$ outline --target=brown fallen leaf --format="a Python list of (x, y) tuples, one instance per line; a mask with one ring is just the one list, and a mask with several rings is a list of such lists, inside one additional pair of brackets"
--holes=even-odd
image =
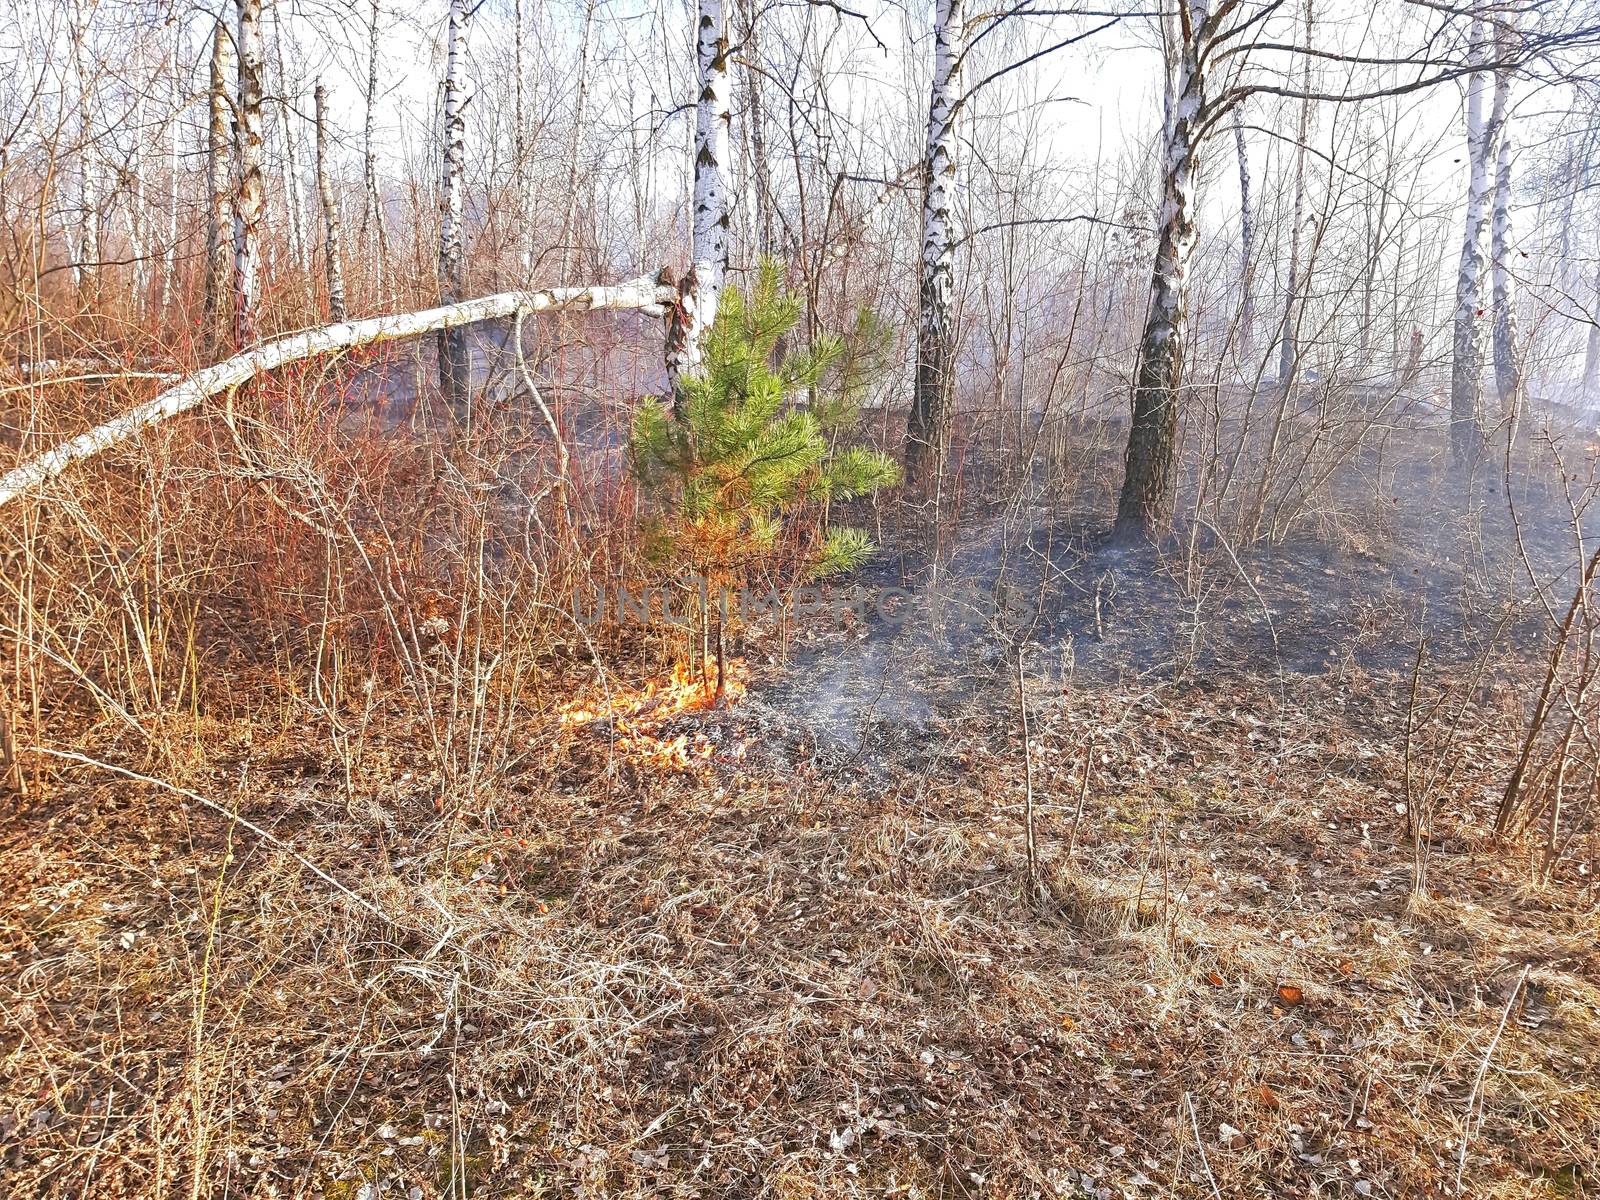
[(1255, 1089), (1256, 1099), (1264, 1106), (1270, 1109), (1280, 1108), (1281, 1102), (1275, 1092), (1266, 1083), (1257, 1085)]
[(1283, 983), (1278, 986), (1277, 994), (1282, 1003), (1291, 1007), (1301, 1004), (1304, 998), (1303, 991), (1300, 987), (1292, 984)]
[(1220, 987), (1224, 986), (1225, 982), (1218, 972), (1213, 970), (1207, 974), (1206, 981), (1211, 985), (1215, 987)]

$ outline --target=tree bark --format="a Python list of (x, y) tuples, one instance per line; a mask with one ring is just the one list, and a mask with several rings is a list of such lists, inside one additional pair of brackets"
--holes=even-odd
[(214, 356), (226, 341), (228, 322), (224, 315), (229, 311), (231, 300), (230, 276), (231, 268), (232, 205), (231, 186), (233, 174), (229, 78), (234, 70), (233, 41), (223, 21), (216, 22), (210, 57), (209, 102), (207, 138), (207, 188), (208, 194), (206, 266), (204, 304), (205, 328), (203, 339), (208, 356)]
[(235, 153), (239, 171), (233, 208), (234, 244), (233, 284), (235, 344), (242, 349), (256, 340), (259, 293), (259, 227), (264, 206), (262, 107), (262, 61), (261, 0), (236, 0), (237, 23), (236, 44), (238, 65), (237, 110), (234, 126)]
[(141, 89), (133, 98), (131, 116), (134, 141), (125, 171), (128, 196), (128, 256), (132, 261), (132, 297), (135, 313), (141, 324), (147, 316), (150, 284), (151, 248), (149, 228), (150, 216), (148, 198), (150, 167), (146, 154), (148, 132), (147, 117), (148, 96)]
[(560, 238), (559, 281), (565, 282), (572, 270), (572, 244), (575, 234), (579, 185), (579, 153), (582, 143), (590, 82), (588, 69), (596, 0), (586, 0), (580, 36), (579, 58), (572, 130), (567, 149), (567, 197)]
[(339, 215), (328, 167), (328, 148), (325, 111), (327, 91), (319, 81), (314, 90), (317, 187), (323, 216), (325, 264), (330, 320), (341, 323), (346, 317), (346, 303), (341, 254), (341, 233)]
[[(1481, 449), (1483, 436), (1483, 408), (1481, 391), (1482, 349), (1481, 318), (1483, 314), (1482, 281), (1484, 270), (1483, 236), (1488, 214), (1490, 187), (1488, 164), (1490, 153), (1490, 132), (1483, 113), (1485, 79), (1482, 70), (1467, 75), (1466, 117), (1469, 178), (1465, 223), (1458, 275), (1454, 321), (1454, 339), (1451, 387), (1451, 455), (1458, 467), (1475, 463)], [(1472, 25), (1470, 63), (1482, 65), (1486, 51), (1484, 22), (1476, 19)]]
[(1209, 16), (1208, 6), (1192, 0), (1179, 6), (1182, 25), (1175, 83), (1171, 90), (1165, 125), (1162, 200), (1148, 314), (1141, 339), (1133, 395), (1133, 410), (1115, 530), (1120, 538), (1149, 540), (1170, 520), (1176, 492), (1176, 451), (1183, 366), (1189, 264), (1197, 237), (1194, 210), (1198, 163), (1197, 128), (1205, 105), (1200, 48)]
[(523, 0), (515, 0), (513, 8), (513, 68), (514, 90), (513, 115), (513, 186), (517, 217), (522, 233), (519, 255), (521, 267), (521, 283), (527, 285), (531, 281), (534, 262), (533, 233), (535, 228), (533, 200), (526, 132), (526, 79), (525, 20)]
[(1243, 102), (1233, 110), (1233, 129), (1237, 154), (1241, 210), (1240, 225), (1240, 305), (1238, 315), (1238, 342), (1241, 355), (1248, 360), (1254, 353), (1254, 327), (1255, 317), (1253, 271), (1255, 232), (1251, 174), (1247, 142), (1242, 121)]
[(692, 233), (692, 261), (682, 285), (680, 302), (675, 306), (667, 335), (666, 368), (676, 397), (681, 380), (702, 370), (702, 341), (716, 319), (729, 256), (730, 182), (730, 84), (727, 67), (728, 44), (723, 0), (698, 0), (697, 59), (699, 89), (696, 108)]
[(956, 169), (957, 137), (956, 116), (960, 99), (962, 46), (964, 22), (962, 0), (937, 0), (934, 30), (934, 60), (925, 157), (917, 366), (905, 445), (905, 472), (908, 483), (921, 486), (942, 472), (948, 450), (954, 402), (954, 274), (956, 242), (951, 209)]
[(376, 290), (381, 300), (389, 298), (386, 289), (388, 251), (382, 202), (377, 175), (375, 143), (375, 103), (378, 90), (378, 32), (379, 0), (372, 0), (369, 23), (368, 63), (363, 136), (363, 179), (365, 198), (363, 221), (363, 235), (367, 240), (374, 262)]
[(1587, 398), (1600, 394), (1600, 264), (1597, 264), (1594, 285), (1594, 289), (1582, 381), (1582, 395)]
[(286, 230), (289, 244), (290, 259), (298, 268), (306, 263), (306, 238), (304, 229), (305, 207), (302, 199), (298, 148), (293, 129), (294, 112), (289, 81), (286, 75), (280, 6), (275, 3), (272, 9), (273, 23), (273, 45), (279, 94), (279, 108), (285, 155), (284, 181), (285, 187)]
[[(443, 146), (440, 200), (440, 234), (438, 268), (440, 302), (443, 307), (460, 302), (465, 290), (465, 261), (463, 203), (465, 143), (465, 75), (467, 32), (470, 16), (466, 0), (451, 0), (447, 38), (446, 67), (443, 94)], [(468, 354), (463, 330), (454, 327), (443, 330), (439, 340), (439, 364), (441, 388), (453, 412), (470, 423)]]
[[(178, 291), (177, 274), (177, 252), (179, 236), (180, 195), (182, 188), (180, 166), (182, 151), (180, 144), (181, 123), (173, 120), (166, 129), (167, 204), (158, 299), (161, 313), (165, 317)], [(188, 107), (189, 100), (176, 49), (168, 60), (169, 101), (174, 112), (181, 112)]]
[(80, 304), (91, 310), (99, 304), (102, 249), (102, 233), (100, 215), (100, 192), (95, 160), (97, 151), (94, 115), (94, 89), (85, 60), (86, 23), (78, 5), (74, 4), (69, 29), (74, 80), (77, 86), (78, 126), (81, 145), (77, 184), (78, 225), (72, 273)]
[(766, 141), (766, 122), (760, 47), (760, 10), (753, 0), (742, 0), (741, 10), (742, 27), (740, 31), (741, 57), (745, 65), (743, 80), (747, 101), (746, 127), (751, 165), (750, 179), (754, 216), (754, 234), (758, 257), (764, 258), (777, 253), (771, 177)]
[(610, 310), (634, 310), (660, 317), (677, 298), (676, 290), (649, 279), (635, 279), (617, 285), (506, 292), (423, 311), (334, 324), (268, 342), (204, 369), (142, 404), (0, 475), (0, 508), (65, 472), (68, 468), (103, 451), (168, 418), (196, 408), (209, 398), (240, 386), (265, 372), (320, 355), (521, 314)]
[[(1496, 71), (1491, 124), (1493, 138), (1499, 140), (1491, 230), (1492, 350), (1502, 420), (1513, 424), (1520, 415), (1523, 395), (1523, 373), (1519, 359), (1515, 285), (1510, 266), (1512, 227), (1510, 209), (1513, 184), (1515, 150), (1510, 107), (1512, 83), (1510, 70), (1502, 67)], [(1515, 33), (1507, 24), (1498, 30), (1499, 57), (1504, 61), (1515, 54)]]
[[(1306, 158), (1310, 127), (1311, 101), (1302, 98), (1294, 160), (1294, 194), (1292, 215), (1291, 244), (1286, 292), (1279, 347), (1278, 384), (1285, 394), (1291, 389), (1298, 356), (1298, 300), (1301, 287), (1302, 257), (1302, 238), (1306, 197)], [(1311, 44), (1312, 12), (1310, 0), (1306, 0), (1304, 11), (1304, 36), (1307, 46)], [(1311, 58), (1306, 56), (1304, 69), (1303, 90), (1308, 94), (1311, 90)]]

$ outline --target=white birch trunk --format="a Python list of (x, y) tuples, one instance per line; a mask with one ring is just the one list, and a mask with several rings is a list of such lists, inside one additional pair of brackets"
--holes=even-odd
[(776, 253), (776, 245), (771, 173), (766, 140), (766, 114), (760, 46), (760, 11), (754, 0), (742, 0), (741, 59), (746, 63), (743, 79), (747, 105), (745, 122), (751, 163), (750, 180), (753, 211), (753, 229), (758, 257), (763, 258)]
[(1591, 398), (1600, 393), (1600, 263), (1597, 264), (1594, 282), (1594, 296), (1591, 302), (1590, 325), (1586, 342), (1586, 351), (1581, 387), (1584, 398)]
[(730, 83), (727, 65), (728, 44), (723, 0), (698, 0), (696, 47), (698, 87), (694, 147), (692, 218), (692, 259), (669, 330), (666, 360), (669, 381), (676, 394), (680, 378), (700, 372), (702, 364), (702, 343), (718, 312), (729, 257), (730, 183)]
[[(1490, 133), (1484, 115), (1485, 74), (1479, 69), (1467, 76), (1466, 118), (1469, 177), (1465, 221), (1456, 292), (1451, 390), (1451, 442), (1453, 459), (1460, 465), (1475, 461), (1482, 446), (1483, 410), (1481, 391), (1484, 251), (1483, 243), (1490, 196)], [(1487, 48), (1484, 22), (1475, 19), (1471, 35), (1470, 64), (1481, 67)]]
[(590, 81), (588, 67), (591, 50), (593, 20), (597, 0), (586, 0), (584, 16), (580, 38), (577, 84), (572, 129), (567, 149), (567, 173), (566, 200), (560, 237), (559, 280), (565, 282), (572, 269), (572, 255), (579, 188), (579, 156), (587, 113), (588, 94)]
[[(1310, 136), (1311, 101), (1302, 98), (1299, 118), (1294, 163), (1294, 197), (1293, 201), (1290, 257), (1279, 348), (1278, 383), (1285, 395), (1291, 390), (1298, 359), (1298, 299), (1302, 283), (1302, 246), (1307, 184), (1306, 167), (1307, 144)], [(1311, 43), (1312, 15), (1311, 0), (1305, 0), (1304, 17), (1304, 38), (1307, 45)], [(1311, 90), (1311, 57), (1307, 55), (1305, 61), (1302, 84), (1304, 93)]]
[(525, 284), (531, 281), (534, 262), (533, 233), (535, 226), (533, 200), (526, 132), (526, 76), (525, 21), (523, 0), (515, 0), (513, 17), (514, 27), (514, 89), (513, 122), (514, 190), (517, 215), (522, 231), (522, 243), (519, 255), (521, 263), (521, 281)]
[(962, 0), (937, 0), (934, 30), (934, 58), (924, 170), (921, 277), (919, 295), (918, 358), (905, 447), (905, 468), (908, 481), (921, 484), (941, 472), (948, 447), (954, 399), (953, 371), (955, 234), (952, 213), (952, 193), (957, 171), (957, 110), (960, 100), (964, 21)]
[(377, 173), (375, 141), (375, 121), (379, 63), (378, 46), (379, 0), (372, 0), (370, 11), (367, 75), (363, 135), (363, 177), (365, 197), (363, 220), (363, 235), (367, 240), (374, 264), (376, 291), (381, 300), (387, 300), (387, 242), (382, 202)]
[[(443, 91), (443, 147), (440, 197), (439, 292), (441, 306), (459, 302), (465, 291), (464, 207), (463, 202), (465, 146), (465, 75), (468, 25), (470, 16), (466, 0), (451, 0), (446, 53), (446, 68)], [(440, 337), (439, 360), (441, 389), (454, 411), (469, 420), (469, 363), (465, 340), (459, 329), (446, 329)]]
[(179, 233), (180, 182), (180, 129), (186, 122), (189, 98), (185, 96), (177, 58), (175, 54), (168, 64), (170, 95), (174, 118), (167, 130), (167, 209), (162, 263), (160, 303), (164, 314), (177, 292), (177, 248)]
[(93, 85), (85, 64), (84, 44), (87, 34), (86, 21), (78, 5), (73, 4), (70, 25), (71, 59), (77, 88), (78, 122), (80, 158), (77, 182), (78, 229), (72, 272), (74, 283), (82, 302), (91, 307), (98, 303), (100, 275), (101, 243), (100, 202), (96, 157)]
[(73, 466), (171, 417), (196, 408), (208, 399), (285, 365), (325, 354), (521, 314), (607, 310), (634, 310), (655, 316), (663, 315), (678, 296), (676, 290), (651, 279), (636, 279), (612, 286), (577, 287), (500, 293), (448, 306), (331, 325), (277, 339), (199, 371), (186, 380), (112, 420), (76, 436), (0, 476), (0, 508), (34, 490)]
[(1186, 328), (1189, 266), (1197, 239), (1195, 192), (1198, 175), (1198, 127), (1205, 109), (1202, 50), (1209, 35), (1209, 3), (1180, 0), (1181, 29), (1174, 80), (1165, 117), (1162, 200), (1148, 311), (1140, 345), (1123, 482), (1115, 525), (1119, 538), (1151, 539), (1170, 518), (1176, 491), (1177, 442)]
[[(1515, 149), (1510, 107), (1512, 83), (1510, 70), (1504, 67), (1496, 70), (1491, 123), (1492, 137), (1498, 141), (1498, 147), (1491, 226), (1492, 352), (1502, 420), (1514, 423), (1519, 416), (1523, 397), (1523, 373), (1519, 359), (1515, 285), (1510, 265), (1512, 230), (1510, 209), (1513, 184)], [(1515, 52), (1514, 31), (1502, 24), (1497, 39), (1498, 57), (1505, 61)]]
[(338, 209), (329, 171), (326, 123), (326, 90), (319, 81), (314, 92), (316, 170), (317, 188), (323, 216), (325, 267), (330, 319), (341, 323), (347, 317), (341, 251), (341, 233)]
[(148, 184), (149, 168), (145, 153), (147, 137), (146, 118), (147, 97), (142, 88), (134, 98), (132, 109), (132, 129), (134, 142), (127, 169), (129, 180), (128, 215), (129, 257), (132, 261), (132, 290), (135, 313), (142, 319), (147, 314), (151, 276), (150, 269), (152, 259), (149, 232)]
[(294, 114), (293, 98), (285, 67), (283, 35), (278, 3), (272, 7), (274, 30), (273, 41), (279, 93), (279, 107), (285, 156), (285, 200), (290, 258), (297, 268), (305, 264), (307, 239), (304, 230), (305, 208), (301, 192), (300, 166), (298, 150), (293, 128)]
[(232, 222), (232, 202), (231, 189), (233, 174), (229, 78), (234, 70), (233, 41), (224, 23), (219, 20), (215, 26), (210, 59), (210, 77), (207, 137), (207, 187), (208, 195), (205, 294), (205, 342), (208, 353), (214, 354), (225, 339), (225, 314), (230, 301), (230, 282)]
[(1247, 141), (1242, 119), (1243, 107), (1243, 101), (1233, 109), (1233, 129), (1237, 157), (1241, 209), (1240, 222), (1240, 263), (1239, 272), (1240, 306), (1238, 316), (1238, 338), (1241, 355), (1247, 359), (1254, 353), (1254, 299), (1253, 276), (1255, 231), (1251, 173)]
[(242, 349), (256, 340), (260, 280), (259, 228), (264, 207), (262, 99), (262, 61), (261, 0), (236, 0), (238, 75), (234, 135), (238, 172), (233, 209), (234, 243), (233, 285), (234, 305), (234, 332), (236, 344)]

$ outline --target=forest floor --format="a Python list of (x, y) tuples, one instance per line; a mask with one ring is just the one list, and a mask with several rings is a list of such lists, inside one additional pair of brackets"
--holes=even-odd
[[(15, 814), (0, 837), (0, 1138), (7, 1195), (394, 1198), (538, 1196), (1385, 1196), (1579, 1197), (1600, 1186), (1600, 917), (1591, 844), (1540, 881), (1537, 853), (1495, 843), (1490, 830), (1539, 656), (1492, 657), (1484, 630), (1502, 619), (1468, 584), (1428, 551), (1212, 559), (1210, 583), (1179, 588), (1180, 568), (1032, 528), (1017, 543), (1040, 614), (1023, 636), (1028, 735), (1018, 717), (1014, 638), (821, 623), (750, 633), (748, 696), (730, 707), (644, 723), (551, 717), (517, 771), (461, 812), (442, 812), (414, 728), (372, 730), (353, 794), (289, 721), (241, 716), (206, 728), (207, 755), (174, 781), (293, 845), (293, 854), (189, 798), (79, 765)], [(1406, 798), (1432, 817), (1423, 888), (1406, 828)], [(1029, 879), (1025, 811), (1031, 777), (1038, 865)], [(1414, 669), (1422, 621), (1433, 631), (1423, 671)], [(119, 746), (88, 741), (86, 755), (119, 762)]]

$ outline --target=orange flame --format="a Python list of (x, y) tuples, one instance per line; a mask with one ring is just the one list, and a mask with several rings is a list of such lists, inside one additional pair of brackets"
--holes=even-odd
[(675, 665), (668, 678), (648, 681), (638, 687), (618, 690), (574, 701), (562, 707), (558, 715), (561, 725), (571, 727), (609, 719), (613, 724), (616, 751), (639, 764), (667, 770), (696, 770), (708, 765), (719, 747), (702, 732), (667, 737), (660, 734), (661, 724), (682, 713), (711, 710), (720, 700), (734, 704), (746, 693), (747, 666), (743, 659), (731, 659), (726, 662), (721, 697), (716, 692), (716, 660), (707, 658), (704, 671), (697, 679), (686, 662)]

